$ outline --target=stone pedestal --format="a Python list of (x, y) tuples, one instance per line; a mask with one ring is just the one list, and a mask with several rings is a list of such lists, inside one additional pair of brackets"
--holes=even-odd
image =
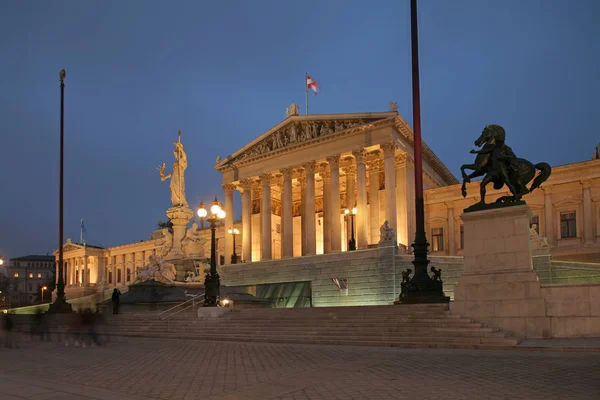
[(462, 216), (464, 223), (464, 270), (455, 289), (454, 302), (450, 307), (453, 313), (493, 325), (521, 337), (550, 337), (551, 333), (550, 321), (546, 316), (546, 304), (542, 295), (540, 282), (533, 270), (529, 223), (531, 214), (527, 205), (518, 205), (488, 210), (465, 212)]
[(173, 241), (171, 249), (165, 258), (166, 259), (172, 259), (181, 258), (185, 255), (182, 248), (182, 241), (185, 236), (188, 224), (194, 213), (189, 207), (172, 207), (167, 210), (166, 214), (167, 216), (173, 224)]

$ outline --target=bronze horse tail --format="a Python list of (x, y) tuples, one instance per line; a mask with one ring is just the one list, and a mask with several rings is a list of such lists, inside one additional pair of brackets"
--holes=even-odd
[(534, 165), (536, 169), (540, 170), (540, 172), (535, 178), (529, 190), (531, 192), (539, 187), (543, 183), (547, 180), (551, 173), (551, 166), (547, 163), (541, 162)]

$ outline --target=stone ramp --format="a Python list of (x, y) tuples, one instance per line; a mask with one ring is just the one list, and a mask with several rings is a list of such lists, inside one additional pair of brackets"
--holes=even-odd
[(252, 342), (379, 346), (417, 348), (512, 348), (518, 344), (518, 340), (498, 330), (459, 316), (449, 314), (446, 305), (397, 305), (390, 306), (336, 307), (285, 309), (233, 309), (223, 317), (202, 319), (192, 318), (191, 310), (174, 316), (169, 322), (159, 320), (156, 313), (123, 314), (118, 316), (108, 315), (104, 326), (99, 329), (101, 333), (119, 336)]

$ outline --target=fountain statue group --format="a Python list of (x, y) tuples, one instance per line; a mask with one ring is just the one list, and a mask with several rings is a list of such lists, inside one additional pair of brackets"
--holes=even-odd
[[(144, 267), (137, 269), (137, 281), (145, 281), (152, 280), (167, 284), (173, 283), (176, 278), (176, 266), (172, 261), (188, 258), (201, 259), (205, 258), (204, 246), (207, 240), (201, 237), (197, 222), (193, 222), (191, 228), (187, 229), (190, 220), (194, 213), (190, 208), (187, 202), (185, 192), (185, 171), (187, 167), (187, 156), (181, 138), (181, 132), (178, 131), (178, 141), (173, 143), (175, 147), (174, 154), (175, 161), (170, 174), (165, 174), (166, 164), (162, 163), (158, 169), (162, 181), (170, 179), (170, 187), (172, 207), (167, 210), (167, 215), (172, 223), (172, 227), (163, 228), (157, 250), (157, 254), (150, 257), (149, 264)], [(188, 282), (198, 281), (196, 271), (186, 271), (184, 279)]]

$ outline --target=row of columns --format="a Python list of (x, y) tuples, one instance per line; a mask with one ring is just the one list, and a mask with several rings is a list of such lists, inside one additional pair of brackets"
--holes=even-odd
[[(351, 209), (356, 205), (356, 237), (358, 250), (368, 248), (369, 224), (371, 227), (371, 238), (379, 238), (380, 217), (379, 212), (379, 153), (368, 154), (364, 149), (359, 149), (351, 153), (356, 164), (344, 168), (346, 175), (347, 206)], [(246, 261), (252, 260), (252, 236), (257, 233), (260, 237), (260, 260), (268, 260), (272, 259), (272, 232), (271, 187), (274, 178), (270, 172), (259, 175), (259, 186), (261, 191), (260, 224), (260, 233), (252, 232), (252, 179), (242, 179), (239, 185), (224, 184), (226, 217), (225, 222), (226, 229), (233, 225), (233, 192), (236, 188), (241, 191), (242, 203), (242, 258)], [(340, 188), (340, 155), (334, 155), (326, 158), (326, 165), (321, 164), (319, 172), (323, 180), (323, 253), (340, 252), (342, 235), (340, 220), (341, 207)], [(302, 220), (301, 236), (302, 240), (302, 255), (316, 255), (316, 232), (315, 173), (317, 173), (317, 162), (311, 161), (301, 165), (303, 173), (300, 179), (301, 193)], [(392, 141), (381, 146), (383, 150), (383, 164), (385, 172), (385, 187), (391, 189), (385, 191), (386, 201), (385, 217), (392, 229), (397, 230), (397, 190), (404, 201), (404, 209), (407, 209), (407, 201), (403, 193), (405, 186), (397, 187), (396, 174), (396, 146)], [(293, 167), (280, 169), (281, 179), (276, 183), (282, 186), (281, 231), (281, 255), (285, 258), (293, 257), (293, 206), (292, 191)], [(226, 234), (225, 243), (225, 255), (227, 262), (233, 250), (231, 238)], [(367, 194), (367, 162), (372, 162), (369, 174), (371, 205), (368, 213)], [(402, 182), (406, 183), (407, 173), (403, 171)]]

